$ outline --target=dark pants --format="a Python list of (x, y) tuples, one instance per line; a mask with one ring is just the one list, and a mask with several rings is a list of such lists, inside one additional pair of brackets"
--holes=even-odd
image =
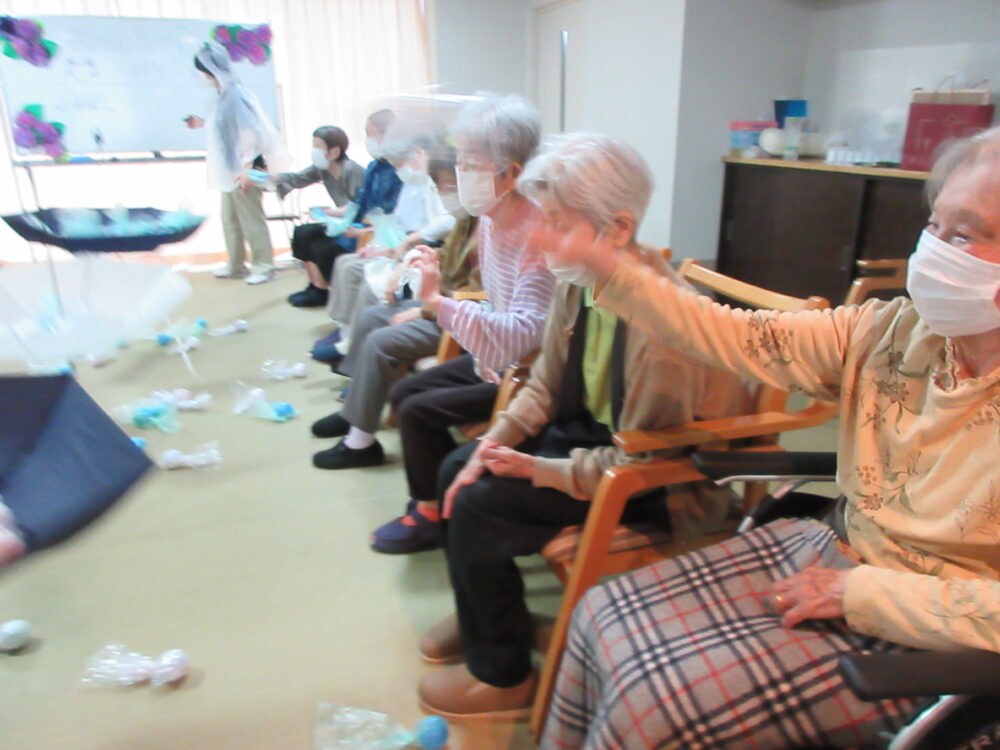
[(329, 280), (331, 276), (334, 262), (339, 255), (352, 251), (354, 240), (341, 237), (330, 238), (326, 234), (326, 223), (314, 223), (295, 226), (292, 239), (292, 253), (294, 257), (302, 261), (308, 261), (315, 264), (325, 279)]
[(393, 386), (389, 393), (389, 399), (396, 414), (403, 452), (404, 464), (411, 498), (423, 501), (438, 500), (437, 487), (438, 471), (445, 457), (457, 446), (449, 431), (449, 427), (486, 421), (490, 418), (497, 392), (497, 386), (483, 382), (475, 372), (472, 355), (464, 354), (452, 360), (401, 380)]
[[(513, 558), (538, 553), (563, 527), (584, 523), (590, 502), (578, 500), (556, 489), (534, 487), (530, 480), (499, 477), (487, 473), (479, 481), (462, 489), (457, 495), (450, 519), (445, 524), (445, 549), (469, 671), (480, 681), (499, 687), (510, 687), (525, 681), (531, 670), (530, 656), (534, 638), (532, 621), (525, 602), (523, 580)], [(663, 493), (630, 500), (622, 520), (665, 520)], [(443, 495), (476, 447), (472, 444), (455, 449), (446, 459), (439, 474), (439, 498)], [(531, 454), (553, 457), (569, 455), (566, 446), (549, 439), (551, 430), (517, 448)]]

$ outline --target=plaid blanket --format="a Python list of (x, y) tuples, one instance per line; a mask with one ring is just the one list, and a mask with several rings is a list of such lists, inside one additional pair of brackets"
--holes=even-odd
[(655, 748), (767, 750), (773, 748), (824, 747), (864, 747), (876, 741), (882, 731), (894, 732), (917, 706), (913, 701), (864, 702), (854, 696), (836, 671), (839, 654), (850, 651), (895, 651), (903, 647), (848, 631), (843, 621), (815, 621), (787, 631), (766, 602), (773, 582), (813, 564), (841, 568), (855, 564), (839, 552), (833, 531), (816, 521), (782, 520), (715, 546), (642, 569), (591, 590), (577, 607), (542, 745), (543, 750), (567, 748)]

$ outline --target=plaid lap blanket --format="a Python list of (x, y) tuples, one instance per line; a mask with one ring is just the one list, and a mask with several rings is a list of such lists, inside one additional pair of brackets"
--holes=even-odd
[(706, 549), (644, 568), (591, 590), (577, 607), (542, 745), (542, 750), (648, 748), (689, 750), (730, 748), (744, 750), (814, 747), (861, 748), (876, 744), (881, 732), (894, 732), (917, 707), (913, 701), (864, 702), (854, 696), (837, 673), (838, 656), (848, 651), (899, 652), (903, 647), (849, 631), (843, 621), (815, 621), (787, 631), (767, 603), (773, 582), (811, 565), (842, 568), (855, 564), (839, 552), (833, 530), (815, 521), (782, 520)]

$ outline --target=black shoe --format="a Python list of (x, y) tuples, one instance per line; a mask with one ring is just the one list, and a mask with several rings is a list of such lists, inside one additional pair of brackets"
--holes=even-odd
[(292, 306), (305, 308), (314, 307), (321, 307), (327, 304), (329, 294), (328, 290), (322, 289), (310, 283), (304, 290), (293, 294), (288, 297), (288, 301)]
[(339, 412), (323, 418), (313, 423), (311, 429), (314, 436), (322, 438), (326, 438), (341, 437), (347, 435), (351, 425), (347, 421)]
[(382, 445), (377, 441), (365, 449), (351, 449), (346, 446), (343, 440), (330, 449), (316, 453), (313, 457), (313, 463), (317, 468), (333, 470), (372, 467), (381, 465), (386, 461)]

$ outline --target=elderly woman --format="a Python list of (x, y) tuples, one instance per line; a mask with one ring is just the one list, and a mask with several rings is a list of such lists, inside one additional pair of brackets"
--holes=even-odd
[(1000, 403), (1000, 128), (954, 145), (937, 164), (930, 180), (933, 213), (911, 260), (907, 287), (911, 297), (815, 312), (777, 314), (730, 309), (675, 286), (624, 255), (610, 252), (610, 242), (570, 238), (556, 250), (564, 263), (582, 263), (601, 281), (598, 302), (626, 316), (637, 326), (711, 364), (765, 382), (840, 401), (838, 480), (846, 499), (833, 530), (811, 520), (778, 521), (719, 546), (652, 566), (591, 591), (578, 608), (543, 746), (600, 748), (634, 746), (670, 748), (860, 746), (876, 741), (880, 731), (894, 729), (912, 704), (908, 701), (864, 703), (853, 696), (835, 670), (839, 654), (855, 650), (891, 650), (909, 647), (939, 650), (1000, 649), (1000, 470), (996, 461)]
[[(660, 429), (698, 418), (714, 418), (741, 413), (746, 407), (746, 392), (737, 378), (694, 361), (593, 303), (593, 277), (586, 269), (547, 259), (557, 281), (538, 359), (524, 388), (479, 443), (458, 448), (445, 460), (438, 489), (445, 499), (446, 553), (458, 611), (426, 634), (420, 648), (427, 661), (446, 662), (465, 658), (466, 664), (435, 670), (422, 681), (419, 694), (425, 709), (452, 716), (515, 716), (525, 713), (533, 696), (534, 678), (531, 667), (532, 622), (523, 597), (523, 584), (513, 558), (537, 552), (564, 527), (582, 522), (605, 469), (632, 460), (612, 445), (612, 433), (620, 429)], [(570, 235), (577, 241), (604, 238), (608, 248), (625, 252), (653, 275), (683, 284), (657, 250), (636, 244), (635, 233), (648, 204), (653, 185), (647, 165), (632, 148), (601, 135), (575, 134), (554, 137), (526, 168), (518, 183), (520, 191), (538, 202), (544, 215), (533, 241), (544, 249)], [(724, 520), (728, 505), (726, 494), (708, 486), (672, 487), (663, 513), (662, 492), (630, 508), (651, 511), (686, 534), (712, 529)]]

